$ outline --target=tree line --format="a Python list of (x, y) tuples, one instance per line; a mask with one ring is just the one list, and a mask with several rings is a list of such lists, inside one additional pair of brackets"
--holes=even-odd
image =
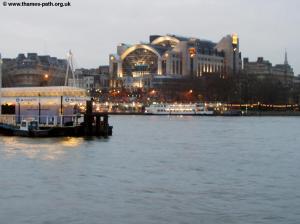
[(272, 76), (263, 76), (248, 75), (241, 73), (240, 74), (223, 77), (217, 74), (211, 74), (196, 78), (187, 78), (181, 81), (176, 85), (166, 85), (161, 87), (161, 92), (170, 99), (180, 101), (193, 101), (222, 102), (230, 103), (249, 104), (259, 103), (266, 104), (299, 104), (300, 88), (291, 83), (287, 84)]

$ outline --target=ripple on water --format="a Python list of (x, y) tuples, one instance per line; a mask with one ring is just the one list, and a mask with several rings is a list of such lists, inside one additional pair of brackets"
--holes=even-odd
[(300, 159), (298, 118), (254, 118), (182, 117), (147, 117), (111, 116), (111, 122), (114, 126), (114, 135), (107, 140), (99, 139), (70, 138), (36, 139), (0, 137), (0, 211), (1, 223), (126, 223), (179, 223), (223, 223), (261, 223), (265, 224), (284, 223), (299, 223), (300, 192), (299, 187)]

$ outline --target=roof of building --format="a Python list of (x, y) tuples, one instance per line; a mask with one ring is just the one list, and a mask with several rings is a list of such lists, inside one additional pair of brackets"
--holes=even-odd
[(179, 40), (180, 41), (187, 41), (191, 39), (194, 39), (192, 38), (186, 37), (178, 35), (171, 34), (167, 34), (167, 36), (173, 37)]
[(168, 50), (170, 49), (167, 47), (162, 46), (158, 45), (150, 45), (152, 44), (148, 45), (153, 48), (161, 55), (162, 55)]
[(50, 87), (26, 87), (6, 88), (2, 88), (1, 91), (1, 96), (4, 97), (39, 97), (37, 96), (46, 97), (58, 97), (63, 96), (82, 97), (86, 97), (87, 93), (85, 89), (75, 87), (65, 86), (54, 86)]

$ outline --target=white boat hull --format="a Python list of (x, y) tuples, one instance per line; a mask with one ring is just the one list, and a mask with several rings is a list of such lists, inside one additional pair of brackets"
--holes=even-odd
[(203, 116), (207, 115), (213, 115), (215, 111), (210, 111), (205, 108), (204, 104), (200, 106), (199, 104), (153, 104), (148, 107), (145, 108), (145, 112), (146, 114), (157, 115), (184, 115), (188, 116), (203, 115)]

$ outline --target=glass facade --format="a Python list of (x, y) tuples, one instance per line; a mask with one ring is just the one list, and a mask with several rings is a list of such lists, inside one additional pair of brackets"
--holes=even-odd
[(149, 50), (140, 48), (135, 50), (126, 56), (126, 57), (123, 61), (122, 67), (123, 73), (124, 74), (129, 75), (135, 77), (139, 77), (150, 74), (156, 74), (158, 70), (158, 57), (156, 54)]

